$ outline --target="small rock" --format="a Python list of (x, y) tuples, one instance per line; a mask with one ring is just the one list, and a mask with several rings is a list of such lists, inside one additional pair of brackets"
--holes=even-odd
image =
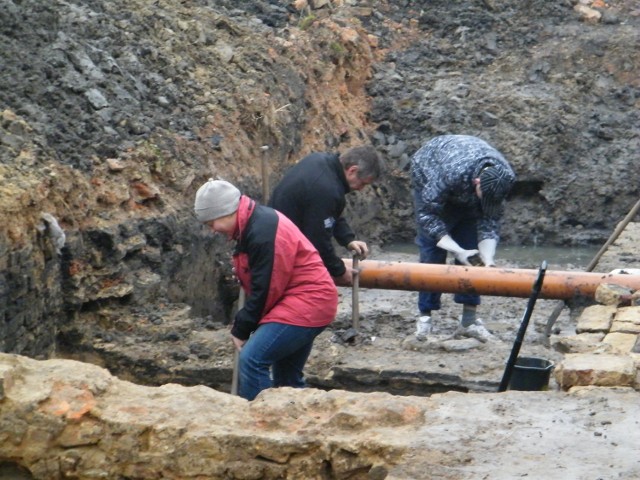
[(634, 292), (629, 288), (614, 284), (603, 283), (598, 286), (595, 293), (595, 300), (602, 305), (610, 305), (617, 306), (630, 305), (631, 301), (631, 296)]
[(98, 110), (107, 107), (109, 104), (105, 97), (99, 90), (95, 89), (91, 89), (86, 92), (85, 95), (87, 99), (94, 109)]
[(118, 159), (112, 158), (111, 158), (106, 159), (106, 160), (109, 171), (116, 172), (124, 170), (125, 166), (123, 162)]

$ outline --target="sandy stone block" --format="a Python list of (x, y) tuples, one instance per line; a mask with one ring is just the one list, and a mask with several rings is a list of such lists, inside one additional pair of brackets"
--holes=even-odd
[(308, 2), (312, 9), (318, 9), (323, 7), (329, 4), (329, 0), (311, 0)]
[(585, 386), (589, 385), (610, 387), (615, 386), (631, 386), (635, 383), (636, 369), (633, 359), (628, 356), (622, 356), (610, 354), (568, 354), (555, 371), (555, 378), (561, 388), (566, 389), (576, 386)]
[(604, 337), (603, 342), (609, 344), (616, 350), (622, 353), (628, 353), (632, 351), (635, 345), (638, 338), (638, 334), (633, 334), (618, 332), (614, 332), (608, 334)]
[(354, 7), (350, 10), (354, 13), (354, 15), (365, 17), (371, 17), (373, 14), (373, 9), (369, 7)]
[(594, 9), (588, 7), (584, 5), (575, 5), (574, 9), (580, 16), (582, 20), (588, 23), (598, 23), (602, 15), (601, 13)]
[(633, 334), (640, 334), (640, 307), (633, 306), (635, 307), (627, 307), (619, 308), (616, 313), (611, 328), (611, 332), (617, 332)]
[[(636, 390), (640, 390), (640, 353), (637, 353), (633, 352), (629, 354), (629, 357), (634, 361), (636, 368), (635, 382), (633, 386)], [(640, 336), (639, 335), (638, 340), (640, 340)]]
[(294, 8), (298, 9), (296, 10), (301, 10), (308, 7), (308, 2), (305, 0), (295, 0), (293, 3)]
[(627, 306), (630, 302), (630, 298), (633, 293), (633, 290), (619, 285), (603, 283), (598, 286), (595, 293), (595, 299), (599, 304), (606, 305), (612, 305), (617, 307), (627, 302)]
[(598, 332), (607, 332), (611, 327), (612, 320), (616, 312), (616, 306), (600, 305), (594, 305), (584, 309), (577, 322), (576, 331), (577, 333)]
[(367, 40), (369, 44), (370, 47), (374, 48), (378, 48), (379, 46), (379, 37), (370, 34), (368, 35), (367, 36)]
[(614, 318), (616, 321), (629, 322), (640, 325), (640, 306), (631, 306), (629, 307), (622, 307), (617, 310)]
[(612, 324), (610, 331), (612, 333), (616, 332), (621, 333), (636, 334), (640, 334), (640, 325), (635, 324), (630, 322), (614, 321)]
[(605, 337), (605, 333), (601, 332), (597, 332), (595, 333), (583, 333), (578, 335), (562, 336), (553, 335), (550, 339), (551, 346), (557, 351), (564, 353), (584, 353), (591, 352), (597, 348)]

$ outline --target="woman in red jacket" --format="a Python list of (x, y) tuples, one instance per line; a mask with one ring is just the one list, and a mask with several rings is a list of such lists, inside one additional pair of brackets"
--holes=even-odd
[(231, 332), (233, 342), (239, 351), (239, 395), (251, 401), (265, 388), (284, 386), (305, 387), (303, 371), (315, 338), (334, 320), (337, 311), (338, 297), (337, 290), (316, 249), (290, 220), (272, 208), (261, 205), (243, 194), (234, 186), (226, 181), (209, 179), (196, 193), (194, 210), (197, 218), (215, 232), (224, 234), (236, 243), (233, 259), (236, 274), (246, 295), (245, 305), (236, 313)]

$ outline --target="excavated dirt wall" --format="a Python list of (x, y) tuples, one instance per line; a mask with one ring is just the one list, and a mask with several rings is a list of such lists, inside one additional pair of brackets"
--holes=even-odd
[[(0, 132), (0, 253), (1, 331), (4, 351), (48, 356), (56, 350), (56, 335), (66, 349), (75, 346), (74, 325), (95, 321), (95, 312), (111, 305), (148, 320), (167, 304), (186, 303), (206, 321), (219, 322), (229, 314), (237, 290), (229, 275), (227, 244), (203, 234), (190, 213), (195, 188), (209, 176), (222, 176), (237, 183), (247, 194), (262, 198), (262, 160), (269, 162), (269, 185), (273, 185), (287, 166), (309, 151), (374, 142), (389, 161), (389, 173), (373, 188), (350, 196), (347, 214), (359, 234), (373, 244), (412, 240), (413, 218), (406, 167), (410, 155), (430, 136), (445, 132), (478, 134), (497, 145), (513, 163), (519, 179), (510, 202), (503, 232), (505, 243), (600, 244), (638, 196), (638, 142), (639, 63), (636, 49), (627, 48), (638, 43), (638, 8), (635, 2), (511, 2), (503, 1), (427, 2), (345, 1), (316, 3), (275, 1), (235, 2), (43, 2), (7, 0), (0, 11), (1, 56), (0, 101), (3, 110)], [(56, 229), (48, 213), (65, 233), (64, 247), (56, 247)]]

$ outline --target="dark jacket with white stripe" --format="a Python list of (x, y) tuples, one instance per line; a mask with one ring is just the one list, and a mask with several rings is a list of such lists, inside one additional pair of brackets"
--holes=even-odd
[(269, 205), (286, 215), (296, 225), (318, 250), (325, 266), (332, 276), (339, 277), (345, 273), (345, 266), (342, 260), (336, 253), (332, 241), (332, 236), (341, 245), (345, 247), (355, 239), (355, 235), (342, 214), (346, 204), (345, 196), (350, 190), (338, 155), (329, 153), (312, 153), (290, 168), (274, 190), (270, 200)]

